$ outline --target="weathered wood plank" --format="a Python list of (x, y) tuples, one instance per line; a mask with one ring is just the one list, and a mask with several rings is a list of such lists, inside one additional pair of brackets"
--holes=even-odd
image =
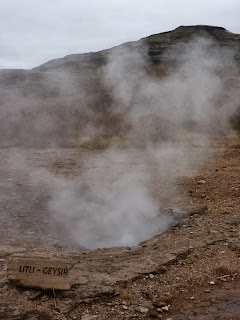
[(21, 255), (12, 255), (8, 260), (8, 266), (7, 271), (9, 280), (12, 280), (18, 284), (25, 287), (45, 289), (65, 290), (69, 290), (71, 288), (70, 279), (70, 272), (75, 262), (59, 259), (47, 258), (43, 257), (35, 256), (37, 257), (31, 256)]

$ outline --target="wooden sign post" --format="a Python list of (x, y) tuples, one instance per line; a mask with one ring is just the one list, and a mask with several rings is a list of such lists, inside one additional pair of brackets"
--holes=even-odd
[(70, 279), (70, 273), (75, 263), (71, 261), (58, 259), (48, 258), (36, 256), (36, 257), (14, 255), (9, 258), (8, 263), (8, 279), (15, 281), (19, 285), (26, 287), (42, 289), (68, 290), (71, 288)]

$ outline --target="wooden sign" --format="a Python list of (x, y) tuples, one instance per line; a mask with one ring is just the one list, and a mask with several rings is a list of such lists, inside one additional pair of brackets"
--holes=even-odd
[(15, 281), (19, 285), (26, 287), (44, 289), (68, 290), (71, 288), (70, 281), (70, 273), (75, 263), (67, 260), (65, 260), (48, 258), (36, 256), (36, 257), (30, 256), (32, 257), (26, 256), (14, 255), (9, 258), (7, 271), (8, 275), (8, 279)]

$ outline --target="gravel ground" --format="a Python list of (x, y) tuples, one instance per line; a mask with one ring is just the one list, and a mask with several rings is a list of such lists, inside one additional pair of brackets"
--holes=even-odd
[[(146, 319), (151, 318), (174, 319), (240, 319), (239, 259), (240, 255), (239, 239), (240, 177), (240, 141), (236, 138), (223, 147), (212, 148), (207, 162), (201, 167), (201, 157), (204, 152), (203, 147), (196, 147), (190, 155), (191, 163), (196, 163), (195, 169), (189, 172), (187, 164), (178, 168), (169, 175), (169, 170), (164, 170), (166, 166), (160, 168), (152, 183), (152, 193), (162, 207), (168, 208), (175, 207), (204, 206), (209, 209), (203, 214), (196, 213), (172, 227), (169, 231), (133, 248), (116, 248), (88, 251), (81, 251), (81, 245), (74, 242), (70, 235), (53, 223), (51, 213), (48, 206), (50, 182), (46, 178), (42, 184), (29, 177), (29, 168), (46, 169), (55, 174), (70, 178), (78, 176), (87, 181), (94, 176), (100, 177), (92, 183), (101, 184), (112, 182), (120, 174), (132, 167), (148, 168), (149, 162), (142, 151), (128, 151), (127, 160), (114, 156), (116, 162), (112, 171), (107, 170), (114, 159), (98, 151), (82, 152), (71, 149), (32, 150), (6, 149), (0, 150), (1, 198), (1, 242), (0, 251), (1, 275), (0, 290), (1, 294), (0, 311), (0, 319), (84, 319)], [(81, 287), (74, 286), (70, 292), (46, 292), (22, 288), (8, 282), (6, 277), (7, 259), (13, 252), (44, 253), (50, 256), (79, 258), (89, 283)], [(101, 284), (103, 274), (109, 274), (109, 285)], [(152, 171), (156, 170), (156, 163), (152, 160)], [(102, 180), (102, 174), (107, 177)], [(93, 259), (97, 263), (92, 265)]]

